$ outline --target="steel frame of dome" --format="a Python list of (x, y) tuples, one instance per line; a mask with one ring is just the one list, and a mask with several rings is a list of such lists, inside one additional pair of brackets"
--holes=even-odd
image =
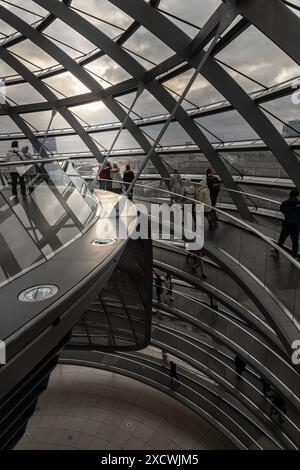
[[(20, 114), (48, 109), (57, 110), (83, 142), (90, 152), (101, 163), (105, 157), (86, 128), (82, 125), (69, 108), (94, 101), (102, 101), (124, 126), (146, 155), (150, 152), (152, 145), (137, 123), (126, 112), (115, 98), (141, 89), (146, 90), (171, 114), (177, 102), (170, 92), (161, 83), (191, 68), (196, 69), (202, 64), (198, 72), (227, 100), (228, 105), (242, 116), (277, 159), (296, 186), (300, 187), (300, 163), (289, 144), (259, 107), (257, 102), (218, 64), (214, 57), (251, 25), (255, 26), (297, 63), (300, 64), (300, 52), (297, 46), (300, 41), (300, 19), (280, 0), (272, 0), (272, 6), (263, 0), (225, 0), (211, 16), (193, 40), (157, 9), (161, 0), (150, 0), (148, 4), (143, 0), (108, 0), (115, 6), (134, 19), (129, 28), (114, 41), (71, 8), (72, 0), (32, 0), (50, 13), (35, 28), (0, 4), (0, 18), (20, 33), (6, 40), (0, 48), (0, 57), (21, 76), (6, 80), (8, 86), (17, 83), (27, 82), (46, 99), (46, 103), (12, 106), (7, 103), (1, 106), (0, 115), (8, 115), (44, 158), (48, 157), (46, 150)], [(174, 55), (148, 71), (121, 46), (141, 25), (174, 51)], [(227, 188), (237, 190), (238, 186), (214, 147), (186, 110), (181, 105), (173, 117), (195, 143), (221, 178)], [(41, 33), (55, 20), (59, 19), (94, 44), (97, 50), (76, 61)], [(61, 65), (54, 69), (35, 74), (8, 50), (8, 47), (28, 38)], [(104, 55), (108, 56), (133, 77), (106, 89), (84, 69), (84, 65)], [(41, 79), (51, 75), (57, 75), (67, 70), (91, 91), (78, 96), (59, 99)], [(242, 196), (237, 192), (231, 192), (231, 196), (241, 215), (247, 219), (251, 219), (250, 211)], [(169, 178), (169, 170), (157, 152), (150, 154), (152, 161), (162, 178)], [(209, 55), (204, 49), (215, 37), (218, 32), (219, 36)], [(289, 34), (284, 34), (284, 25), (288, 25)], [(243, 18), (232, 25), (239, 15)]]

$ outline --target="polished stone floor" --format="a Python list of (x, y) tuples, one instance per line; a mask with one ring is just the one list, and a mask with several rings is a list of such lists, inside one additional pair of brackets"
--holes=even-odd
[(15, 449), (47, 450), (56, 449), (74, 450), (79, 449), (109, 450), (140, 449), (159, 450), (176, 449), (180, 450), (225, 449), (231, 449), (235, 447), (220, 433), (207, 422), (189, 409), (163, 393), (139, 382), (113, 373), (89, 368), (69, 365), (59, 365), (52, 373), (48, 388), (40, 398), (35, 412), (28, 424), (25, 434)]

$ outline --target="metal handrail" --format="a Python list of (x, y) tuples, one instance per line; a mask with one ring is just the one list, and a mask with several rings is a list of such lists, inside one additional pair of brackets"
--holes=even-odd
[[(282, 248), (280, 247), (268, 237), (258, 230), (244, 221), (228, 213), (217, 207), (213, 207), (209, 205), (203, 203), (204, 206), (221, 214), (239, 224), (256, 235), (258, 237), (262, 239), (272, 247), (276, 249), (296, 267), (299, 269), (300, 263), (298, 262)], [(17, 162), (10, 162), (0, 163), (0, 167), (15, 166), (35, 164), (40, 163), (44, 164), (54, 162), (58, 162), (70, 160), (70, 158), (66, 157), (52, 158), (47, 159), (29, 160)], [(140, 187), (146, 189), (151, 189), (165, 194), (171, 196), (179, 197), (186, 200), (191, 202), (193, 204), (201, 204), (195, 199), (191, 198), (166, 190), (159, 188), (152, 188), (146, 185), (142, 185), (137, 183), (136, 182), (135, 187)], [(97, 181), (112, 181), (121, 185), (129, 185), (129, 183), (124, 182), (121, 180), (117, 180), (103, 179), (97, 178)], [(247, 195), (248, 193), (241, 192), (242, 195)], [(270, 200), (272, 202), (279, 204), (279, 202)], [(266, 200), (267, 198), (258, 197)], [(228, 190), (227, 188), (224, 189)]]
[(70, 160), (70, 157), (49, 157), (49, 159), (29, 159), (17, 161), (0, 163), (0, 168), (2, 167), (13, 166), (28, 165), (40, 163), (48, 163), (66, 161)]
[[(217, 207), (213, 207), (209, 205), (204, 203), (200, 203), (198, 200), (191, 198), (166, 190), (159, 188), (152, 188), (148, 186), (135, 183), (135, 187), (141, 187), (141, 188), (160, 192), (170, 196), (180, 197), (180, 198), (190, 202), (192, 204), (203, 204), (203, 206), (220, 214), (235, 222), (235, 224), (241, 225), (244, 228), (251, 232), (256, 236), (266, 242), (271, 248), (275, 248), (277, 250), (289, 261), (298, 269), (300, 269), (300, 263), (296, 260), (290, 255), (282, 248), (277, 245), (274, 241), (252, 226), (245, 222), (245, 221), (234, 216)], [(98, 181), (100, 181), (118, 183), (121, 185), (128, 185), (130, 184), (122, 181), (123, 180), (118, 180), (102, 179), (98, 178)]]
[[(229, 192), (233, 192), (238, 194), (259, 199), (279, 205), (281, 205), (281, 202), (253, 194), (254, 193), (249, 193), (242, 191), (230, 189), (226, 187), (222, 188)], [(170, 178), (164, 178), (164, 180), (170, 180)], [(196, 185), (199, 183), (192, 183)], [(203, 175), (198, 175), (201, 176)], [(157, 188), (152, 188), (155, 189)]]
[(252, 197), (259, 199), (276, 204), (280, 206), (282, 203), (282, 202), (268, 198), (256, 195), (251, 193), (247, 193), (243, 191), (241, 191), (230, 189), (225, 187), (224, 189), (229, 192), (232, 192), (247, 196)]

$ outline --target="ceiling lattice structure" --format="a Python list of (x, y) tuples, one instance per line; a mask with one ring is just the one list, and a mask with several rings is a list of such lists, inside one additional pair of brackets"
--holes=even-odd
[[(218, 152), (244, 148), (266, 148), (271, 152), (295, 184), (300, 188), (300, 164), (297, 151), (300, 145), (300, 133), (290, 124), (299, 114), (299, 106), (291, 101), (299, 82), (300, 3), (279, 0), (202, 1), (201, 6), (193, 0), (186, 2), (183, 9), (180, 0), (102, 0), (98, 1), (60, 0), (0, 0), (0, 55), (1, 77), (5, 85), (0, 112), (2, 155), (11, 139), (28, 140), (44, 159), (50, 156), (45, 137), (56, 137), (58, 141), (67, 143), (59, 149), (58, 154), (67, 154), (75, 151), (96, 158), (100, 163), (107, 153), (116, 132), (120, 132), (120, 145), (115, 153), (119, 155), (147, 155), (163, 178), (169, 177), (169, 169), (160, 154), (164, 150), (173, 153), (199, 149), (222, 179), (227, 188), (236, 190), (236, 183)], [(220, 131), (220, 118), (238, 123), (234, 137)], [(175, 113), (168, 134), (152, 149), (160, 129), (167, 123), (171, 113)], [(248, 209), (239, 193), (232, 192), (234, 202), (242, 215), (247, 216)], [(280, 129), (284, 124), (296, 132), (293, 138), (284, 137)], [(184, 99), (180, 97), (196, 69), (198, 73)]]

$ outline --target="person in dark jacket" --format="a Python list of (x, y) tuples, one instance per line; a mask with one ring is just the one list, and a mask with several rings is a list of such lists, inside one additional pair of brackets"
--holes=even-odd
[(177, 373), (177, 368), (176, 363), (175, 363), (172, 361), (170, 361), (170, 378), (179, 381), (179, 379)]
[(274, 415), (278, 420), (279, 425), (280, 424), (284, 424), (284, 420), (283, 416), (287, 411), (284, 399), (280, 396), (278, 392), (275, 392), (272, 398), (271, 397), (272, 403), (270, 411), (270, 418), (272, 419)]
[(168, 273), (165, 278), (166, 296), (166, 298), (169, 297), (169, 300), (172, 301), (174, 300), (173, 295), (173, 285), (172, 278), (170, 273)]
[[(210, 192), (210, 196), (212, 205), (214, 207), (216, 206), (217, 200), (220, 190), (220, 181), (218, 177), (212, 174), (214, 173), (210, 167), (206, 172), (206, 182)], [(211, 216), (211, 217), (215, 223), (218, 219), (216, 211), (212, 211)]]
[(262, 384), (262, 389), (263, 393), (266, 398), (272, 398), (274, 395), (275, 391), (271, 384), (266, 380), (262, 377), (261, 376), (260, 380)]
[(157, 299), (158, 302), (161, 302), (161, 296), (163, 292), (163, 281), (159, 273), (155, 273), (154, 271), (154, 277), (156, 289)]
[(234, 361), (236, 370), (236, 374), (237, 372), (239, 378), (241, 378), (242, 374), (243, 373), (245, 369), (247, 364), (245, 360), (241, 357), (238, 355), (236, 355)]
[(179, 384), (179, 379), (177, 373), (177, 364), (172, 361), (169, 362), (170, 368), (170, 388), (173, 390), (175, 390)]
[[(282, 224), (282, 228), (278, 243), (279, 247), (283, 248), (286, 239), (290, 236), (292, 243), (292, 253), (293, 257), (298, 258), (299, 240), (300, 216), (300, 209), (299, 192), (296, 188), (290, 192), (290, 198), (283, 202), (280, 207), (280, 211), (283, 213), (285, 218)], [(272, 255), (279, 256), (279, 251), (275, 249), (272, 249)]]
[[(131, 169), (130, 165), (128, 164), (127, 163), (125, 171), (123, 175), (123, 183), (126, 183), (123, 185), (123, 189), (125, 193), (126, 192), (130, 184), (134, 179), (134, 173)], [(128, 194), (128, 199), (132, 201), (133, 194), (133, 190), (131, 190), (129, 196)]]
[[(15, 165), (12, 165), (8, 167), (10, 173), (12, 186), (12, 197), (17, 198), (18, 196), (17, 190), (18, 180), (20, 184), (21, 193), (24, 199), (26, 196), (26, 187), (24, 174), (26, 170), (26, 168), (20, 165), (19, 167)], [(14, 163), (22, 161), (24, 158), (19, 150), (19, 146), (18, 141), (12, 141), (11, 148), (8, 152), (6, 158), (6, 163)]]

